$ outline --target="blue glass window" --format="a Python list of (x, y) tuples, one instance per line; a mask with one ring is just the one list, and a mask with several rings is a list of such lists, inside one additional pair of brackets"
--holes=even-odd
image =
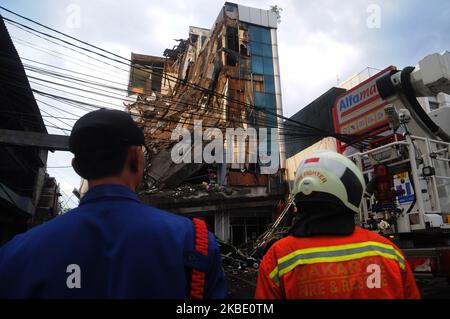
[(264, 74), (263, 59), (262, 57), (256, 56), (252, 56), (252, 72), (255, 73), (260, 74)]
[(261, 32), (261, 42), (267, 44), (271, 44), (271, 37), (270, 32), (269, 30), (264, 28), (260, 28)]
[(263, 56), (263, 45), (261, 43), (255, 42), (251, 42), (250, 45), (251, 55), (256, 55)]
[(275, 90), (274, 77), (270, 75), (265, 75), (264, 78), (265, 91), (268, 93), (275, 93)]
[(262, 36), (261, 31), (262, 29), (258, 27), (254, 26), (249, 26), (250, 37), (250, 41), (261, 42), (262, 42)]
[(257, 42), (271, 45), (271, 37), (270, 30), (263, 27), (256, 26), (252, 25), (248, 25), (248, 30), (250, 34), (250, 41), (253, 42)]
[[(277, 118), (274, 114), (276, 113), (276, 103), (274, 77), (273, 58), (270, 30), (266, 28), (247, 24), (250, 43), (251, 65), (252, 73), (255, 75), (263, 75), (264, 83), (264, 92), (259, 92), (255, 89), (253, 92), (255, 106), (266, 110), (269, 112), (265, 121), (265, 124), (261, 123), (263, 126), (272, 127), (277, 127)], [(270, 150), (270, 141), (269, 139), (268, 144)], [(270, 130), (268, 136), (270, 138)]]
[(266, 101), (266, 97), (264, 93), (260, 92), (254, 92), (254, 100), (255, 106), (260, 107), (265, 107)]
[[(265, 98), (265, 109), (269, 110), (270, 112), (274, 113), (276, 109), (276, 99), (274, 94), (266, 93)], [(269, 118), (274, 117), (271, 115), (269, 115)]]
[(268, 57), (272, 58), (273, 54), (272, 56), (272, 46), (270, 45), (264, 44), (260, 45), (262, 46), (262, 54), (264, 57)]
[(264, 69), (264, 74), (267, 75), (274, 75), (273, 64), (273, 60), (270, 58), (265, 58), (263, 59)]
[(258, 92), (254, 91), (254, 93), (255, 105), (271, 111), (275, 111), (276, 109), (276, 101), (275, 94)]

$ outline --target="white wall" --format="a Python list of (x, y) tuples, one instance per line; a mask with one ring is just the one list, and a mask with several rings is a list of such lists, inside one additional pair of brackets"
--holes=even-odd
[(307, 148), (286, 160), (287, 179), (289, 183), (290, 190), (292, 190), (293, 183), (295, 179), (295, 173), (301, 162), (304, 158), (311, 156), (312, 153), (319, 150), (324, 150), (337, 151), (336, 139), (332, 137), (327, 137), (316, 143), (308, 148)]

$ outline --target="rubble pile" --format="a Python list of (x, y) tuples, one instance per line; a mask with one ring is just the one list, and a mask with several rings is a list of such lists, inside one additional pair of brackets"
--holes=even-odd
[(174, 189), (164, 189), (162, 190), (155, 187), (152, 188), (143, 192), (145, 194), (158, 195), (162, 195), (176, 199), (182, 198), (193, 197), (199, 198), (206, 195), (213, 193), (223, 194), (225, 196), (230, 196), (234, 192), (232, 188), (218, 185), (218, 184), (204, 182), (201, 184), (183, 184), (179, 186)]
[(230, 297), (236, 299), (240, 299), (253, 298), (255, 291), (260, 260), (246, 255), (243, 251), (229, 244), (219, 241), (220, 248), (222, 253), (222, 262), (225, 275), (229, 284)]

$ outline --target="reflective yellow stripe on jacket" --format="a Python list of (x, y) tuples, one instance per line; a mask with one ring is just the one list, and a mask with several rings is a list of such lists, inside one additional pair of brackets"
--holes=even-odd
[(380, 256), (397, 261), (402, 269), (405, 269), (405, 260), (401, 253), (399, 252), (391, 245), (371, 241), (342, 245), (322, 247), (317, 247), (297, 250), (277, 260), (277, 265), (270, 274), (270, 277), (274, 283), (278, 284), (280, 277), (289, 272), (299, 265), (305, 265), (318, 263), (337, 262), (346, 261), (373, 256)]

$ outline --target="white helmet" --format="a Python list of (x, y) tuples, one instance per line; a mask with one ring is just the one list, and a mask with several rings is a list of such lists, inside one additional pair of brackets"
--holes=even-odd
[(293, 195), (295, 196), (295, 203), (300, 204), (303, 202), (310, 202), (339, 201), (346, 207), (355, 213), (359, 213), (359, 206), (361, 202), (365, 183), (362, 173), (352, 161), (339, 153), (328, 151), (318, 151), (301, 162), (297, 170), (294, 183)]

